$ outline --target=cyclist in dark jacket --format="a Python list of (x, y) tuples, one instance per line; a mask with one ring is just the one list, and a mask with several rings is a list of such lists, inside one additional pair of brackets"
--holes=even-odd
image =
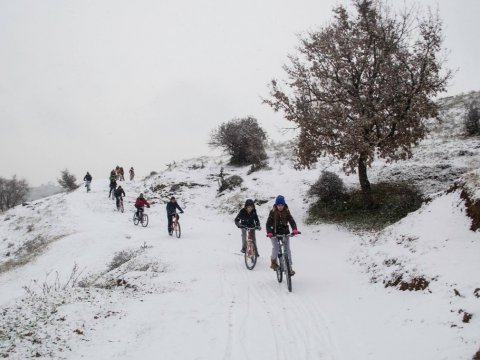
[(85, 187), (87, 188), (87, 192), (91, 191), (90, 190), (90, 184), (92, 180), (92, 176), (87, 172), (83, 179), (85, 183)]
[[(244, 227), (255, 228), (259, 231), (261, 228), (259, 219), (254, 205), (254, 201), (250, 199), (247, 199), (244, 206), (240, 211), (234, 220), (237, 227), (241, 228), (242, 234), (241, 232), (242, 244), (241, 252), (245, 254), (246, 248), (246, 241), (247, 231)], [(255, 233), (253, 230), (252, 236), (256, 246), (256, 240)]]
[(174, 215), (178, 221), (179, 217), (180, 216), (176, 213), (176, 209), (177, 209), (182, 213), (184, 212), (181, 208), (176, 201), (175, 197), (172, 196), (170, 200), (167, 204), (166, 207), (168, 223), (168, 231), (169, 235), (172, 235), (173, 231), (172, 230), (172, 223), (173, 217)]
[(115, 189), (114, 194), (116, 201), (116, 205), (118, 209), (120, 203), (120, 199), (122, 196), (123, 194), (124, 198), (126, 195), (123, 188), (120, 186), (119, 185), (117, 189)]
[(109, 179), (110, 181), (110, 183), (109, 188), (110, 186), (109, 199), (112, 195), (112, 200), (114, 197), (114, 191), (116, 188), (117, 184), (116, 180), (116, 176), (114, 175), (114, 171), (112, 171), (112, 172)]
[(138, 219), (142, 219), (144, 209), (144, 206), (146, 206), (150, 209), (150, 205), (144, 197), (143, 193), (142, 192), (136, 200), (135, 205), (136, 210), (137, 208), (136, 215)]
[[(275, 235), (286, 235), (290, 234), (289, 225), (292, 227), (292, 232), (294, 235), (298, 235), (297, 225), (290, 212), (283, 196), (279, 195), (276, 199), (273, 209), (270, 212), (266, 224), (267, 237), (271, 239), (272, 244), (271, 263), (271, 268), (275, 270), (278, 266), (277, 261), (276, 261), (279, 249), (279, 245)], [(288, 236), (285, 239), (285, 250), (289, 256), (290, 264), (291, 266), (292, 260)], [(292, 275), (295, 273), (292, 269)]]

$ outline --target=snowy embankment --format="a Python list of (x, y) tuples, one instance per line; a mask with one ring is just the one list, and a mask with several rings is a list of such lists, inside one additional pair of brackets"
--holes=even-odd
[[(308, 205), (303, 199), (308, 186), (317, 179), (320, 170), (295, 172), (282, 153), (270, 152), (270, 169), (247, 175), (248, 168), (224, 167), (225, 157), (188, 160), (144, 181), (126, 182), (126, 213), (118, 213), (108, 198), (107, 181), (94, 180), (90, 194), (83, 187), (73, 193), (56, 195), (10, 211), (0, 216), (0, 355), (15, 359), (34, 357), (62, 359), (331, 359), (469, 359), (480, 347), (480, 299), (475, 294), (480, 266), (475, 256), (480, 253), (480, 234), (469, 231), (463, 204), (457, 193), (440, 196), (403, 220), (374, 236), (361, 237), (333, 225), (306, 226), (303, 222)], [(279, 284), (269, 266), (270, 244), (261, 230), (257, 235), (260, 257), (254, 271), (247, 271), (240, 253), (240, 233), (233, 223), (233, 217), (247, 197), (268, 202), (256, 207), (263, 225), (274, 198), (278, 193), (285, 196), (303, 235), (291, 240), (294, 265), (293, 292), (289, 294), (285, 284)], [(186, 211), (180, 218), (183, 233), (180, 239), (168, 236), (166, 229), (165, 202), (173, 187), (179, 203)], [(431, 282), (423, 291), (399, 291), (398, 286), (385, 288), (382, 282), (401, 272), (406, 282), (410, 276), (421, 275)], [(133, 201), (140, 191), (156, 203), (147, 212), (151, 220), (147, 228), (132, 225)], [(226, 176), (235, 174), (244, 178), (241, 187), (219, 196), (217, 180), (222, 165)], [(463, 323), (465, 313), (474, 315)]]

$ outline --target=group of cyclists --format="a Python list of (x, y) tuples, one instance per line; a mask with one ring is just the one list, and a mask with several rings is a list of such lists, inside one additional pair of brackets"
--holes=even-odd
[[(278, 195), (266, 221), (266, 235), (271, 241), (272, 247), (270, 268), (274, 270), (278, 269), (277, 257), (279, 250), (279, 244), (276, 238), (277, 235), (286, 235), (290, 234), (289, 224), (291, 226), (293, 235), (299, 235), (296, 223), (291, 214), (285, 201), (284, 196)], [(242, 230), (241, 235), (242, 245), (241, 252), (245, 254), (246, 248), (246, 240), (247, 232), (246, 228), (254, 228), (261, 231), (261, 225), (255, 207), (253, 199), (247, 199), (244, 206), (239, 212), (234, 221), (237, 226)], [(290, 266), (292, 265), (289, 237), (285, 237), (285, 250), (288, 255)], [(255, 244), (257, 250), (255, 232), (253, 232), (252, 239)], [(292, 269), (289, 275), (293, 276), (296, 272)], [(257, 251), (257, 257), (259, 256)]]
[[(290, 234), (289, 224), (291, 226), (293, 236), (299, 233), (295, 222), (285, 201), (284, 196), (278, 195), (266, 221), (266, 235), (271, 241), (272, 247), (270, 268), (276, 270), (278, 266), (277, 257), (279, 246), (276, 236)], [(241, 229), (241, 237), (242, 245), (241, 252), (245, 254), (246, 248), (247, 228), (254, 228), (261, 231), (260, 221), (256, 212), (254, 200), (247, 199), (243, 207), (234, 220), (235, 224)], [(117, 180), (122, 181), (123, 177), (122, 168), (117, 166), (110, 174), (110, 188), (109, 197), (115, 198), (117, 207), (122, 196), (125, 196), (125, 192), (120, 185), (117, 188)], [(167, 230), (169, 235), (172, 236), (172, 224), (174, 216), (178, 220), (179, 216), (176, 210), (178, 209), (180, 213), (184, 212), (177, 202), (175, 197), (172, 196), (166, 206), (167, 216)], [(145, 205), (148, 209), (150, 205), (141, 192), (135, 202), (136, 216), (141, 219)], [(285, 249), (289, 256), (290, 266), (291, 266), (291, 259), (290, 242), (288, 236), (285, 239)], [(88, 171), (84, 178), (88, 191), (92, 180), (91, 176)], [(130, 179), (133, 180), (134, 176), (133, 166), (130, 170)], [(256, 246), (256, 241), (255, 232), (253, 232), (253, 240)], [(295, 271), (291, 270), (291, 275), (295, 275)]]
[[(123, 174), (123, 168), (118, 166), (110, 172), (109, 183), (109, 198), (115, 199), (117, 208), (118, 208), (122, 197), (126, 196), (125, 192), (121, 185), (117, 185), (117, 181), (124, 181)], [(168, 234), (172, 236), (172, 224), (174, 216), (178, 221), (179, 216), (176, 210), (178, 209), (180, 213), (184, 212), (177, 202), (175, 197), (172, 196), (166, 206), (167, 216), (167, 225)], [(150, 203), (145, 198), (142, 192), (137, 198), (134, 205), (136, 209), (135, 215), (140, 219), (141, 219), (143, 215), (144, 207), (150, 208)], [(90, 189), (90, 184), (92, 180), (92, 177), (88, 171), (83, 179), (87, 188), (87, 193)], [(133, 180), (135, 175), (133, 167), (130, 167), (130, 180)]]
[[(173, 218), (175, 218), (178, 222), (179, 216), (177, 212), (177, 208), (183, 215), (183, 210), (176, 201), (176, 197), (172, 196), (166, 206), (167, 218), (167, 222), (168, 226), (167, 228), (169, 236), (172, 236), (173, 232), (172, 226)], [(137, 209), (136, 214), (137, 218), (141, 219), (143, 215), (144, 207), (150, 208), (150, 204), (148, 202), (144, 197), (143, 193), (141, 193), (135, 202), (135, 208)]]

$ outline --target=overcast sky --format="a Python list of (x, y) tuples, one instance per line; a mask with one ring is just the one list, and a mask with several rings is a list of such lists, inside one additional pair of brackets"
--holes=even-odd
[[(323, 26), (332, 16), (331, 9), (336, 3), (349, 4), (347, 0), (244, 0), (240, 1), (218, 0), (102, 0), (0, 0), (0, 176), (9, 178), (15, 174), (35, 186), (58, 179), (61, 170), (67, 168), (81, 180), (87, 170), (96, 178), (106, 178), (113, 167), (118, 164), (128, 170), (132, 165), (140, 176), (155, 170), (161, 170), (170, 162), (212, 153), (207, 144), (211, 130), (223, 122), (248, 115), (256, 117), (272, 139), (286, 138), (279, 130), (289, 125), (260, 100), (268, 95), (268, 83), (273, 78), (286, 78), (281, 68), (298, 43), (297, 34)], [(480, 11), (480, 0), (423, 0), (416, 2), (424, 6), (438, 4), (445, 28), (445, 47), (450, 50), (449, 65), (458, 71), (448, 91), (449, 95), (480, 89), (480, 76), (478, 61), (480, 50), (478, 18)]]

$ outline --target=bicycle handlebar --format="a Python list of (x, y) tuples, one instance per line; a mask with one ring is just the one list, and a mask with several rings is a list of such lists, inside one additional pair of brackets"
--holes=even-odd
[(251, 227), (243, 226), (239, 226), (239, 228), (247, 230), (258, 230), (261, 228), (259, 227)]
[[(272, 238), (275, 237), (282, 237), (280, 238), (294, 236), (296, 235), (293, 233), (289, 233), (291, 234), (281, 234), (273, 235)], [(299, 231), (297, 235), (299, 235), (302, 233), (300, 232)]]

